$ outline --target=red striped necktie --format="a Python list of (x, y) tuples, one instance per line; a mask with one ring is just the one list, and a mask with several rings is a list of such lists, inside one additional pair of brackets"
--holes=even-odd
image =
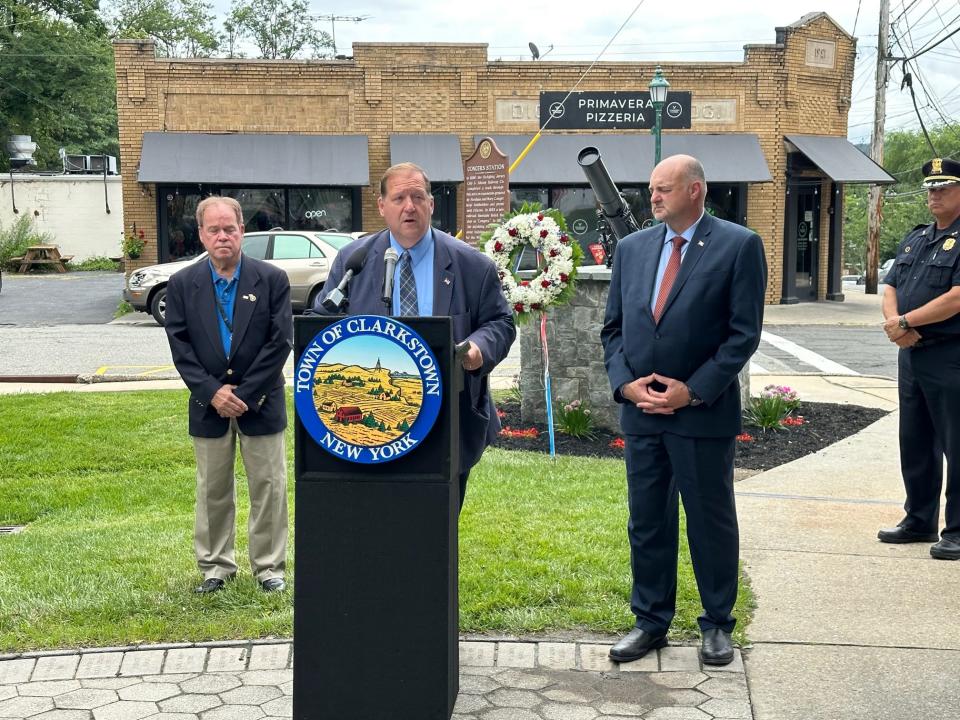
[(676, 236), (670, 240), (673, 244), (673, 248), (663, 275), (654, 308), (653, 316), (656, 323), (658, 324), (665, 307), (666, 302), (680, 269), (681, 261), (681, 250), (686, 240), (680, 236)]

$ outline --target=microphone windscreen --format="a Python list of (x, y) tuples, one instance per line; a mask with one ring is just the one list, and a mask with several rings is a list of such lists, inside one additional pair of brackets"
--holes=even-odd
[(362, 268), (370, 247), (370, 243), (366, 242), (354, 251), (347, 260), (345, 268), (347, 270), (352, 270), (356, 275)]
[(384, 260), (387, 261), (397, 262), (399, 258), (397, 251), (392, 247), (388, 247), (384, 254)]

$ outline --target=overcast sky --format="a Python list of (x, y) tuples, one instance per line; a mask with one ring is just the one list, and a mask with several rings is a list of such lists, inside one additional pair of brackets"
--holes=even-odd
[[(317, 14), (368, 18), (359, 22), (335, 21), (337, 53), (350, 55), (352, 42), (487, 42), (489, 59), (530, 59), (529, 41), (536, 43), (545, 63), (554, 60), (592, 61), (639, 4), (639, 8), (601, 59), (609, 60), (742, 61), (744, 43), (774, 43), (776, 27), (792, 24), (807, 13), (825, 10), (845, 30), (859, 39), (848, 135), (855, 142), (868, 141), (872, 128), (874, 87), (880, 0), (766, 0), (609, 0), (600, 3), (587, 0), (485, 0), (476, 3), (441, 0), (310, 0), (311, 11)], [(960, 116), (960, 33), (916, 59), (914, 85), (922, 115), (929, 127)], [(909, 55), (960, 26), (959, 0), (890, 0), (892, 31), (902, 39)], [(887, 97), (887, 130), (918, 126), (908, 90), (900, 91), (902, 75), (899, 63), (893, 67)], [(226, 11), (229, 0), (215, 0), (216, 9)], [(323, 20), (320, 27), (330, 32), (332, 23)], [(905, 55), (893, 45), (890, 54)]]

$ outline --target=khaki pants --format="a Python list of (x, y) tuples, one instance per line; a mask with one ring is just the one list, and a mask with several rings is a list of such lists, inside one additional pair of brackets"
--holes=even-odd
[(240, 451), (247, 477), (250, 500), (248, 527), (249, 558), (252, 571), (258, 581), (284, 576), (288, 530), (285, 441), (283, 432), (262, 436), (250, 436), (240, 433), (235, 419), (231, 419), (229, 430), (220, 438), (193, 437), (197, 468), (196, 510), (194, 543), (198, 566), (205, 579), (212, 578), (228, 579), (238, 571), (234, 552), (236, 504), (234, 471), (237, 437), (240, 442)]

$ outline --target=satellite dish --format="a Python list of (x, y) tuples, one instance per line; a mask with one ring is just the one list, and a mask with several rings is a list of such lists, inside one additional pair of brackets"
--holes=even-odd
[(538, 48), (533, 42), (529, 42), (528, 45), (532, 55), (532, 59), (535, 61), (540, 58), (540, 53)]

